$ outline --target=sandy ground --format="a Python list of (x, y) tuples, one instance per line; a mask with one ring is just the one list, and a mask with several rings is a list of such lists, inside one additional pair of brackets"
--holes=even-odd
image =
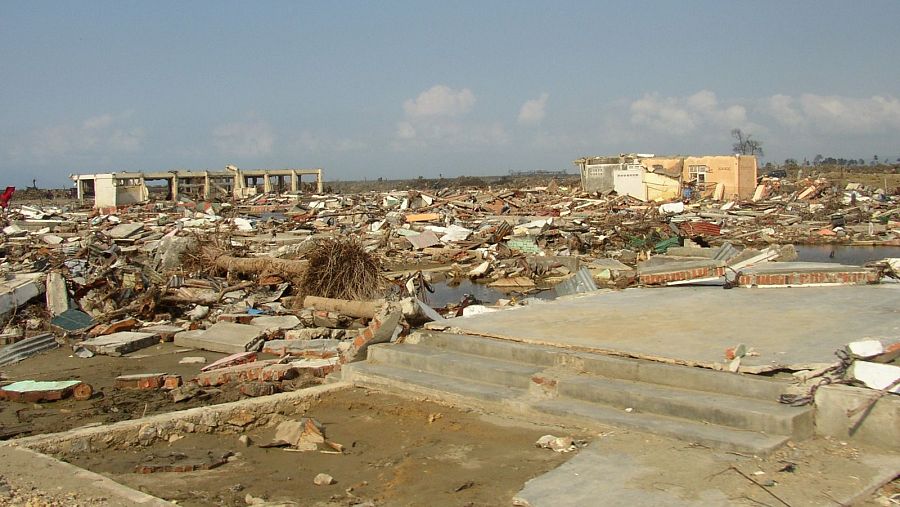
[[(66, 461), (102, 474), (134, 488), (185, 505), (246, 505), (246, 495), (271, 501), (292, 501), (300, 505), (356, 505), (370, 501), (377, 505), (486, 506), (507, 504), (525, 481), (562, 463), (568, 455), (534, 447), (534, 442), (551, 429), (534, 426), (499, 424), (482, 420), (481, 415), (424, 401), (417, 401), (355, 388), (330, 394), (306, 414), (324, 424), (327, 438), (346, 447), (343, 454), (296, 452), (276, 448), (244, 447), (235, 435), (190, 434), (173, 443), (123, 451), (61, 456)], [(137, 464), (173, 460), (173, 453), (183, 454), (182, 460), (198, 460), (234, 452), (230, 462), (209, 471), (139, 474), (132, 472)], [(271, 442), (274, 428), (248, 432), (253, 443)], [(312, 481), (319, 472), (334, 476), (336, 484), (318, 487)]]

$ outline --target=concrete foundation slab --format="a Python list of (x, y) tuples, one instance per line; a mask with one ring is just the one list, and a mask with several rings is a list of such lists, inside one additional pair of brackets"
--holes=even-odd
[(743, 358), (740, 371), (750, 373), (782, 369), (804, 369), (818, 367), (835, 362), (834, 351), (853, 341), (864, 339), (881, 339), (890, 342), (900, 333), (900, 285), (886, 285), (763, 289), (737, 289), (728, 291), (712, 287), (684, 287), (665, 289), (631, 289), (619, 292), (607, 291), (565, 298), (537, 306), (530, 306), (427, 324), (429, 328), (600, 353), (612, 354), (720, 369), (726, 369), (725, 349), (742, 343), (760, 354)]
[(80, 343), (83, 347), (97, 354), (102, 354), (114, 356), (120, 356), (155, 344), (159, 342), (159, 335), (152, 333), (123, 331), (90, 339)]
[(265, 332), (263, 328), (252, 325), (240, 324), (225, 322), (218, 322), (199, 334), (180, 333), (175, 336), (174, 343), (178, 346), (231, 354), (247, 351)]

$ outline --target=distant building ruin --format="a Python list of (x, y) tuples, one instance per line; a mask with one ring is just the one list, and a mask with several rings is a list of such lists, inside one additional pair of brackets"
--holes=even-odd
[(92, 174), (70, 174), (75, 185), (79, 201), (83, 204), (86, 199), (93, 199), (95, 208), (129, 205), (148, 201), (152, 198), (163, 200), (176, 200), (182, 196), (195, 199), (228, 198), (246, 198), (261, 192), (298, 192), (302, 190), (302, 176), (315, 176), (315, 191), (321, 193), (323, 189), (322, 169), (254, 169), (246, 170), (230, 165), (223, 171), (199, 171), (177, 170), (161, 172), (123, 172)]
[(661, 156), (633, 153), (614, 156), (583, 157), (573, 162), (580, 170), (583, 189), (589, 192), (604, 192), (615, 191), (621, 195), (628, 195), (644, 201), (662, 201), (680, 197), (682, 185), (688, 184), (701, 193), (708, 192), (719, 199), (732, 197), (749, 198), (753, 196), (756, 185), (758, 167), (756, 157), (745, 155), (677, 156)]

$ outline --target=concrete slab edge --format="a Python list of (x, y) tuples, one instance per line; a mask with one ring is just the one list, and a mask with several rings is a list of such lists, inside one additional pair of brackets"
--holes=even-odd
[[(78, 495), (101, 497), (105, 505), (114, 506), (123, 506), (138, 505), (155, 507), (171, 506), (175, 504), (142, 492), (116, 482), (111, 479), (25, 447), (4, 449), (6, 452), (15, 453), (17, 462), (24, 461), (29, 464), (22, 468), (36, 472), (28, 475), (27, 481), (32, 486), (44, 492), (52, 494), (66, 491), (66, 487), (60, 485), (60, 478), (72, 479), (77, 482), (77, 486), (72, 486), (69, 491), (77, 490)], [(20, 482), (21, 478), (15, 481)]]
[(143, 418), (117, 422), (112, 424), (76, 428), (63, 432), (39, 435), (0, 442), (0, 447), (22, 447), (44, 452), (54, 452), (59, 445), (82, 439), (110, 442), (125, 435), (135, 440), (142, 428), (151, 427), (174, 429), (180, 422), (201, 425), (218, 424), (221, 420), (226, 427), (228, 419), (236, 414), (252, 414), (260, 416), (286, 411), (290, 406), (295, 408), (298, 404), (315, 400), (324, 394), (352, 387), (349, 383), (338, 382), (316, 386), (301, 390), (242, 400), (223, 404), (206, 406), (148, 416)]

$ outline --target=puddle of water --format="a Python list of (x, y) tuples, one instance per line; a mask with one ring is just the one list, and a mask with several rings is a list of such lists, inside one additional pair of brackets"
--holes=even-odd
[(900, 246), (877, 246), (873, 247), (867, 246), (822, 245), (814, 246), (796, 246), (798, 261), (836, 263), (848, 265), (862, 265), (868, 262), (875, 261), (890, 257), (900, 257)]
[[(516, 293), (511, 292), (507, 293), (501, 291), (483, 284), (475, 283), (469, 280), (463, 280), (457, 285), (451, 285), (446, 281), (433, 283), (434, 293), (427, 293), (427, 303), (431, 306), (436, 308), (443, 307), (451, 303), (459, 303), (466, 293), (474, 296), (479, 300), (486, 304), (491, 304), (502, 298), (508, 298)], [(538, 293), (526, 296), (541, 299), (552, 299), (556, 297), (552, 290), (544, 290)]]

